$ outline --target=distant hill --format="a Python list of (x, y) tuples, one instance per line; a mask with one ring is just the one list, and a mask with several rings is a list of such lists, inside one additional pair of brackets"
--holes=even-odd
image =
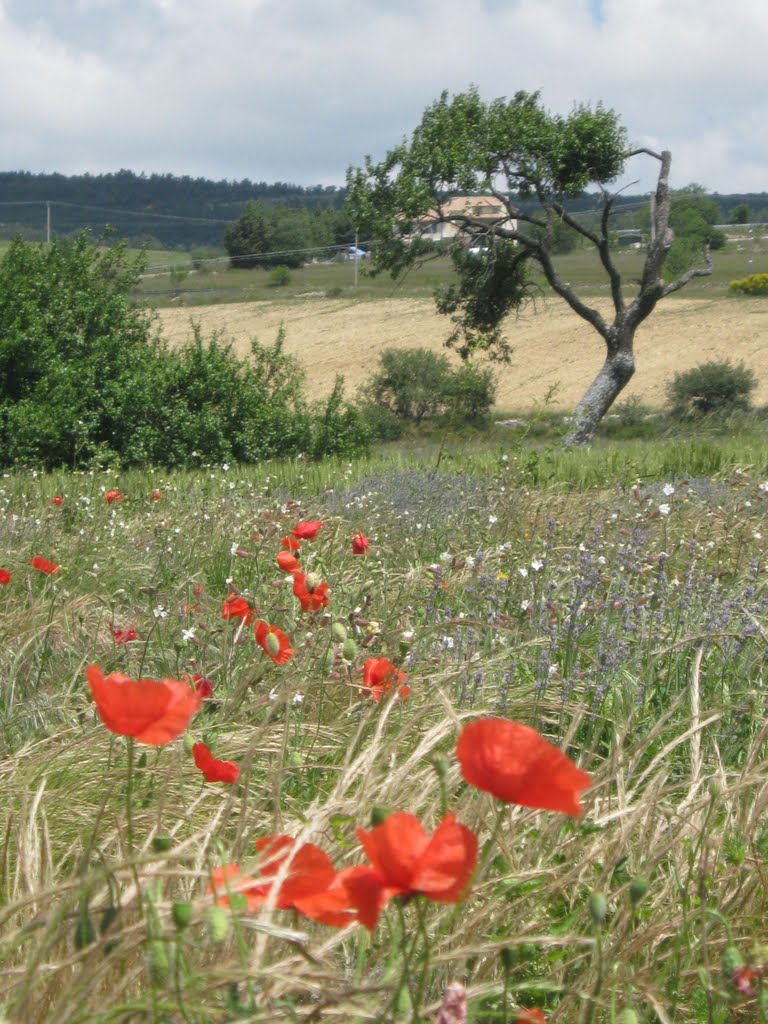
[(221, 247), (225, 225), (238, 218), (246, 204), (251, 200), (310, 207), (343, 205), (345, 190), (331, 186), (305, 187), (284, 182), (218, 181), (167, 174), (137, 175), (126, 169), (115, 173), (92, 175), (33, 174), (28, 172), (0, 172), (0, 239), (20, 235), (31, 240), (45, 240), (49, 203), (53, 232), (67, 236), (89, 227), (98, 236), (107, 224), (115, 228), (118, 236), (134, 244), (145, 244), (152, 248), (170, 248)]
[[(19, 235), (30, 240), (46, 239), (49, 211), (52, 231), (61, 236), (73, 235), (88, 227), (98, 236), (108, 224), (132, 245), (189, 250), (205, 247), (221, 248), (225, 225), (237, 219), (249, 200), (314, 208), (321, 206), (341, 207), (346, 189), (329, 186), (301, 186), (285, 182), (219, 181), (168, 174), (145, 175), (122, 169), (115, 173), (92, 175), (33, 174), (25, 171), (0, 172), (0, 239)], [(750, 220), (768, 222), (768, 193), (711, 195), (720, 205), (722, 222), (728, 222), (735, 206), (744, 203), (750, 208)], [(647, 206), (647, 195), (620, 195), (615, 201), (616, 227), (631, 227), (635, 212)], [(599, 196), (587, 193), (568, 204), (570, 209), (587, 216), (597, 208)]]

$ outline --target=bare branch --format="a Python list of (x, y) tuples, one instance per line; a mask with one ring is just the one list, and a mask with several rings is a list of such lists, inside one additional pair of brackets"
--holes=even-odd
[(666, 285), (661, 290), (660, 297), (665, 297), (681, 289), (693, 279), (697, 277), (711, 276), (714, 268), (714, 264), (708, 246), (704, 250), (705, 267), (698, 267), (692, 268), (679, 277), (677, 280)]

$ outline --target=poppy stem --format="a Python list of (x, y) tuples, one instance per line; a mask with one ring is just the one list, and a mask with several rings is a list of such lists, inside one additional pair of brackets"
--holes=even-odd
[(133, 737), (127, 737), (127, 772), (126, 795), (126, 832), (127, 854), (132, 860), (134, 847), (133, 840), (133, 817), (132, 813), (133, 791), (134, 748), (135, 742)]

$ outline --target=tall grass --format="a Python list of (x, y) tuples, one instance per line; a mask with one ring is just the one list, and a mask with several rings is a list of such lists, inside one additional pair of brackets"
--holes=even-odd
[[(536, 1006), (552, 1021), (662, 1021), (766, 1020), (763, 992), (767, 775), (765, 711), (765, 543), (768, 500), (764, 454), (713, 444), (678, 452), (607, 447), (600, 453), (545, 453), (537, 480), (527, 450), (405, 454), (351, 464), (208, 467), (194, 473), (6, 475), (1, 482), (0, 566), (12, 573), (0, 601), (0, 1005), (9, 1021), (433, 1021), (448, 981), (462, 981), (473, 1021), (514, 1021)], [(354, 828), (368, 828), (373, 807), (415, 813), (430, 833), (448, 808), (480, 838), (480, 863), (469, 897), (459, 904), (391, 903), (371, 935), (359, 925), (338, 931), (274, 906), (252, 913), (215, 907), (210, 872), (233, 861), (257, 876), (255, 841), (282, 832), (322, 846), (339, 870), (362, 860)], [(501, 804), (461, 782), (453, 750), (461, 723), (489, 712), (534, 726), (593, 776), (581, 819)], [(93, 663), (137, 677), (205, 675), (215, 688), (188, 733), (241, 768), (232, 787), (203, 782), (184, 741), (134, 751), (97, 721), (83, 669)], [(324, 521), (315, 541), (302, 543), (301, 560), (331, 585), (330, 605), (314, 615), (302, 613), (275, 561), (281, 539), (299, 520)], [(222, 602), (233, 587), (290, 636), (296, 653), (288, 665), (275, 666), (254, 642), (252, 628), (222, 619)], [(411, 696), (374, 702), (362, 687), (362, 664), (369, 657), (390, 657), (408, 677)], [(43, 576), (28, 565), (38, 553), (60, 564), (57, 576)], [(351, 534), (362, 529), (372, 542), (367, 557), (351, 555)], [(139, 639), (119, 644), (113, 630), (130, 627)], [(108, 488), (122, 492), (123, 501), (107, 505)]]

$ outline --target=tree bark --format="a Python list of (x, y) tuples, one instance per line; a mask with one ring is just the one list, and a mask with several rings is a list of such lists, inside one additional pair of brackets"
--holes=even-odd
[(606, 360), (574, 412), (573, 425), (563, 442), (565, 447), (574, 447), (584, 445), (591, 441), (601, 420), (635, 372), (635, 362), (633, 352), (633, 330), (627, 332), (620, 346), (608, 350)]

